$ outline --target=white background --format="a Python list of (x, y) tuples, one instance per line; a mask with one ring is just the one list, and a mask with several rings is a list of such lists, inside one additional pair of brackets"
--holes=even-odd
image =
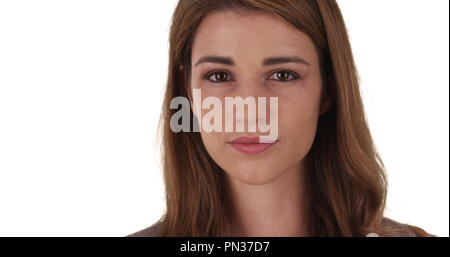
[[(0, 236), (123, 236), (153, 224), (164, 212), (164, 191), (155, 141), (163, 90), (167, 76), (168, 28), (176, 1), (110, 1), (88, 0), (66, 1), (16, 1), (0, 1)], [(439, 236), (449, 236), (449, 137), (449, 2), (445, 0), (400, 0), (366, 1), (339, 0), (347, 24), (359, 72), (368, 120), (376, 144), (387, 167), (390, 185), (386, 216), (401, 222), (415, 225)]]

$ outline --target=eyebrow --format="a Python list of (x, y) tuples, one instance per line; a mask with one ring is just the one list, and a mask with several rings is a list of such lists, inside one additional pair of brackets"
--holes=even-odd
[[(281, 56), (277, 57), (273, 57), (267, 58), (263, 60), (263, 66), (267, 66), (285, 63), (296, 63), (303, 64), (309, 66), (310, 66), (310, 63), (299, 57), (293, 56)], [(196, 62), (195, 66), (197, 66), (202, 63), (216, 63), (233, 66), (235, 64), (232, 58), (227, 57), (215, 56), (206, 56), (201, 58)]]
[(235, 65), (233, 60), (232, 59), (228, 57), (212, 56), (206, 56), (201, 58), (196, 62), (195, 66), (197, 66), (202, 63), (217, 63), (227, 65)]
[(310, 66), (310, 63), (303, 59), (299, 57), (293, 56), (288, 56), (286, 57), (273, 57), (264, 59), (263, 64), (265, 66), (274, 65), (284, 63), (296, 63), (303, 64), (309, 66)]

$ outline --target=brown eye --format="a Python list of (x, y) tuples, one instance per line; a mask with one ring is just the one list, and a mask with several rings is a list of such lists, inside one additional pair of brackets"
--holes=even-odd
[(283, 80), (288, 80), (290, 75), (288, 72), (284, 71), (279, 71), (281, 72), (277, 72), (277, 78), (280, 80), (285, 81)]
[(229, 81), (230, 80), (229, 76), (230, 77), (228, 73), (223, 71), (216, 71), (214, 72), (208, 73), (205, 77), (212, 82), (216, 83)]
[(284, 82), (294, 80), (298, 78), (299, 76), (296, 74), (290, 71), (284, 70), (274, 72), (269, 79), (276, 80)]

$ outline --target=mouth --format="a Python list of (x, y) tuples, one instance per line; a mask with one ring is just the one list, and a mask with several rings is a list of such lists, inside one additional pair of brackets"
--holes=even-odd
[(240, 137), (235, 139), (230, 142), (228, 142), (231, 146), (231, 147), (239, 152), (249, 155), (254, 155), (262, 153), (268, 150), (269, 149), (278, 142), (278, 140), (271, 142), (261, 142), (259, 136), (255, 137), (247, 137), (243, 136), (245, 137)]

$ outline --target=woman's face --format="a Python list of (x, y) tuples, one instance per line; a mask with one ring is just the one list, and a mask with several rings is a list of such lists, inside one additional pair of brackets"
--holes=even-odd
[[(300, 166), (302, 161), (309, 151), (314, 140), (321, 104), (321, 81), (318, 57), (312, 40), (305, 34), (283, 20), (267, 14), (252, 12), (238, 12), (229, 10), (211, 14), (204, 19), (197, 30), (192, 48), (190, 89), (201, 89), (201, 101), (208, 97), (216, 97), (222, 102), (222, 132), (206, 132), (201, 129), (201, 137), (206, 149), (214, 161), (231, 177), (247, 184), (265, 184)], [(263, 152), (258, 145), (232, 144), (233, 140), (242, 136), (255, 137), (269, 134), (269, 132), (263, 133), (257, 127), (256, 132), (248, 132), (248, 128), (245, 124), (245, 132), (225, 132), (225, 119), (230, 116), (225, 114), (225, 97), (255, 97), (266, 97), (266, 115), (270, 114), (270, 108), (276, 108), (269, 105), (269, 97), (278, 97), (278, 124), (277, 141)], [(202, 109), (203, 117), (213, 109)], [(244, 124), (248, 121), (247, 108), (245, 108)], [(206, 56), (221, 57), (213, 59), (205, 59)], [(234, 120), (234, 131), (236, 131), (236, 120)], [(272, 116), (268, 116), (267, 125)]]

